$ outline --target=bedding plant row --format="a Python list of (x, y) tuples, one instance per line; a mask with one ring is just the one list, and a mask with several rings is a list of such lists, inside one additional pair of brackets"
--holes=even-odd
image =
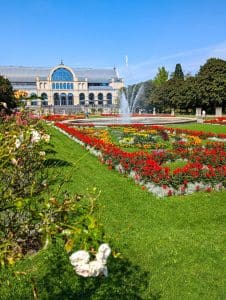
[(206, 123), (213, 124), (226, 125), (226, 117), (217, 117), (217, 118), (206, 120), (203, 122)]
[[(78, 142), (99, 158), (102, 163), (107, 164), (109, 169), (114, 169), (133, 178), (135, 182), (142, 185), (142, 187), (153, 193), (159, 197), (167, 196), (188, 194), (202, 190), (209, 192), (213, 189), (218, 190), (223, 189), (226, 184), (225, 178), (226, 174), (226, 153), (225, 134), (206, 133), (206, 132), (156, 126), (135, 125), (119, 126), (115, 125), (104, 128), (97, 128), (91, 125), (73, 127), (68, 124), (57, 122), (56, 126), (71, 136)], [(177, 167), (172, 167), (175, 162)]]

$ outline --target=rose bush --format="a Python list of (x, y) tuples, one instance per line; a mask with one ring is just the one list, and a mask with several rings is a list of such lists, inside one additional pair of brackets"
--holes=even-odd
[[(77, 195), (70, 195), (64, 191), (52, 192), (49, 186), (53, 178), (49, 177), (49, 169), (46, 163), (46, 157), (49, 150), (49, 143), (50, 137), (45, 131), (42, 122), (28, 114), (22, 113), (18, 113), (14, 115), (3, 117), (0, 127), (0, 138), (1, 142), (0, 153), (0, 259), (1, 265), (12, 264), (17, 260), (29, 253), (35, 253), (44, 247), (46, 249), (56, 236), (60, 236), (65, 242), (65, 247), (68, 252), (72, 251), (75, 245), (89, 250), (92, 244), (93, 249), (97, 249), (100, 243), (103, 242), (103, 231), (94, 218), (95, 199), (97, 198), (98, 193), (92, 191), (87, 192), (85, 196)], [(65, 183), (61, 182), (60, 187)]]

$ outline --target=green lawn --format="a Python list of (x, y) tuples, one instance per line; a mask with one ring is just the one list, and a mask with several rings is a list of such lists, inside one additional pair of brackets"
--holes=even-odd
[(203, 131), (207, 132), (222, 133), (226, 134), (226, 126), (222, 125), (204, 124), (199, 124), (196, 123), (192, 124), (185, 124), (171, 125), (167, 127), (175, 127), (188, 129), (193, 130)]
[[(161, 294), (162, 299), (226, 299), (226, 258), (224, 254), (226, 246), (225, 236), (226, 222), (226, 192), (198, 193), (188, 196), (172, 197), (159, 200), (148, 192), (144, 191), (131, 180), (113, 171), (109, 170), (79, 145), (54, 129), (50, 128), (53, 143), (57, 152), (55, 158), (69, 163), (55, 169), (61, 177), (71, 179), (66, 185), (67, 190), (74, 193), (82, 193), (89, 187), (96, 187), (102, 192), (99, 199), (100, 207), (99, 218), (104, 225), (106, 232), (123, 254), (144, 270), (150, 272), (151, 289)], [(192, 124), (182, 126), (190, 129), (225, 132), (224, 128), (220, 126)]]

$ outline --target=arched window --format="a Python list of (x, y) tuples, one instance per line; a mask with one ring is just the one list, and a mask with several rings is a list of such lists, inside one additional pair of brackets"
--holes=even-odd
[(69, 83), (67, 83), (67, 89), (71, 89), (71, 84)]
[(103, 100), (103, 95), (104, 94), (100, 93), (98, 95), (98, 100)]
[(112, 95), (113, 94), (109, 93), (107, 95), (107, 104), (111, 105), (112, 103)]
[(68, 105), (73, 105), (74, 103), (73, 104), (74, 100), (73, 102), (74, 98), (74, 97), (72, 93), (69, 93), (68, 96)]
[(42, 105), (45, 105), (43, 106), (48, 105), (48, 97), (46, 93), (42, 93), (41, 96), (42, 101)]
[(90, 93), (89, 96), (89, 104), (93, 105), (94, 103), (94, 98), (95, 98), (93, 93)]
[(60, 89), (63, 89), (63, 84), (61, 83), (59, 83)]
[(66, 83), (63, 83), (63, 89), (66, 89), (67, 86)]
[(58, 93), (54, 93), (54, 105), (60, 105), (60, 98)]
[(61, 105), (67, 105), (67, 101), (65, 100), (67, 100), (66, 95), (65, 93), (61, 93), (61, 97), (60, 95), (61, 101)]
[(94, 101), (94, 94), (92, 93), (89, 94), (89, 99), (90, 101)]
[(104, 94), (100, 93), (98, 95), (98, 104), (101, 105), (103, 104), (103, 95)]
[(31, 99), (36, 99), (37, 98), (37, 94), (35, 93), (31, 93), (30, 96)]
[(52, 83), (52, 89), (55, 89), (56, 88), (55, 83)]
[(48, 97), (46, 93), (42, 93), (41, 96), (42, 100), (44, 100), (48, 99)]
[(65, 68), (59, 68), (57, 69), (53, 72), (51, 80), (54, 81), (73, 81), (73, 75), (70, 71)]
[(59, 83), (56, 83), (56, 89), (59, 89)]
[(80, 105), (84, 105), (85, 103), (85, 94), (84, 93), (80, 93), (79, 96)]

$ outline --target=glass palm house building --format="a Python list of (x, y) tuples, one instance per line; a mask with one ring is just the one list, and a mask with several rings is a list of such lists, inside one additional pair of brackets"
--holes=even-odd
[(20, 67), (10, 66), (6, 67), (0, 66), (0, 75), (8, 78), (15, 90), (25, 92), (30, 99), (25, 101), (28, 107), (38, 108), (42, 107), (46, 109), (53, 109), (55, 113), (66, 112), (68, 113), (73, 112), (89, 111), (92, 109), (100, 110), (106, 112), (116, 111), (118, 107), (118, 101), (120, 90), (124, 85), (123, 79), (119, 77), (115, 68), (109, 69), (73, 68), (66, 66), (61, 61), (61, 64), (52, 68), (38, 67)]

